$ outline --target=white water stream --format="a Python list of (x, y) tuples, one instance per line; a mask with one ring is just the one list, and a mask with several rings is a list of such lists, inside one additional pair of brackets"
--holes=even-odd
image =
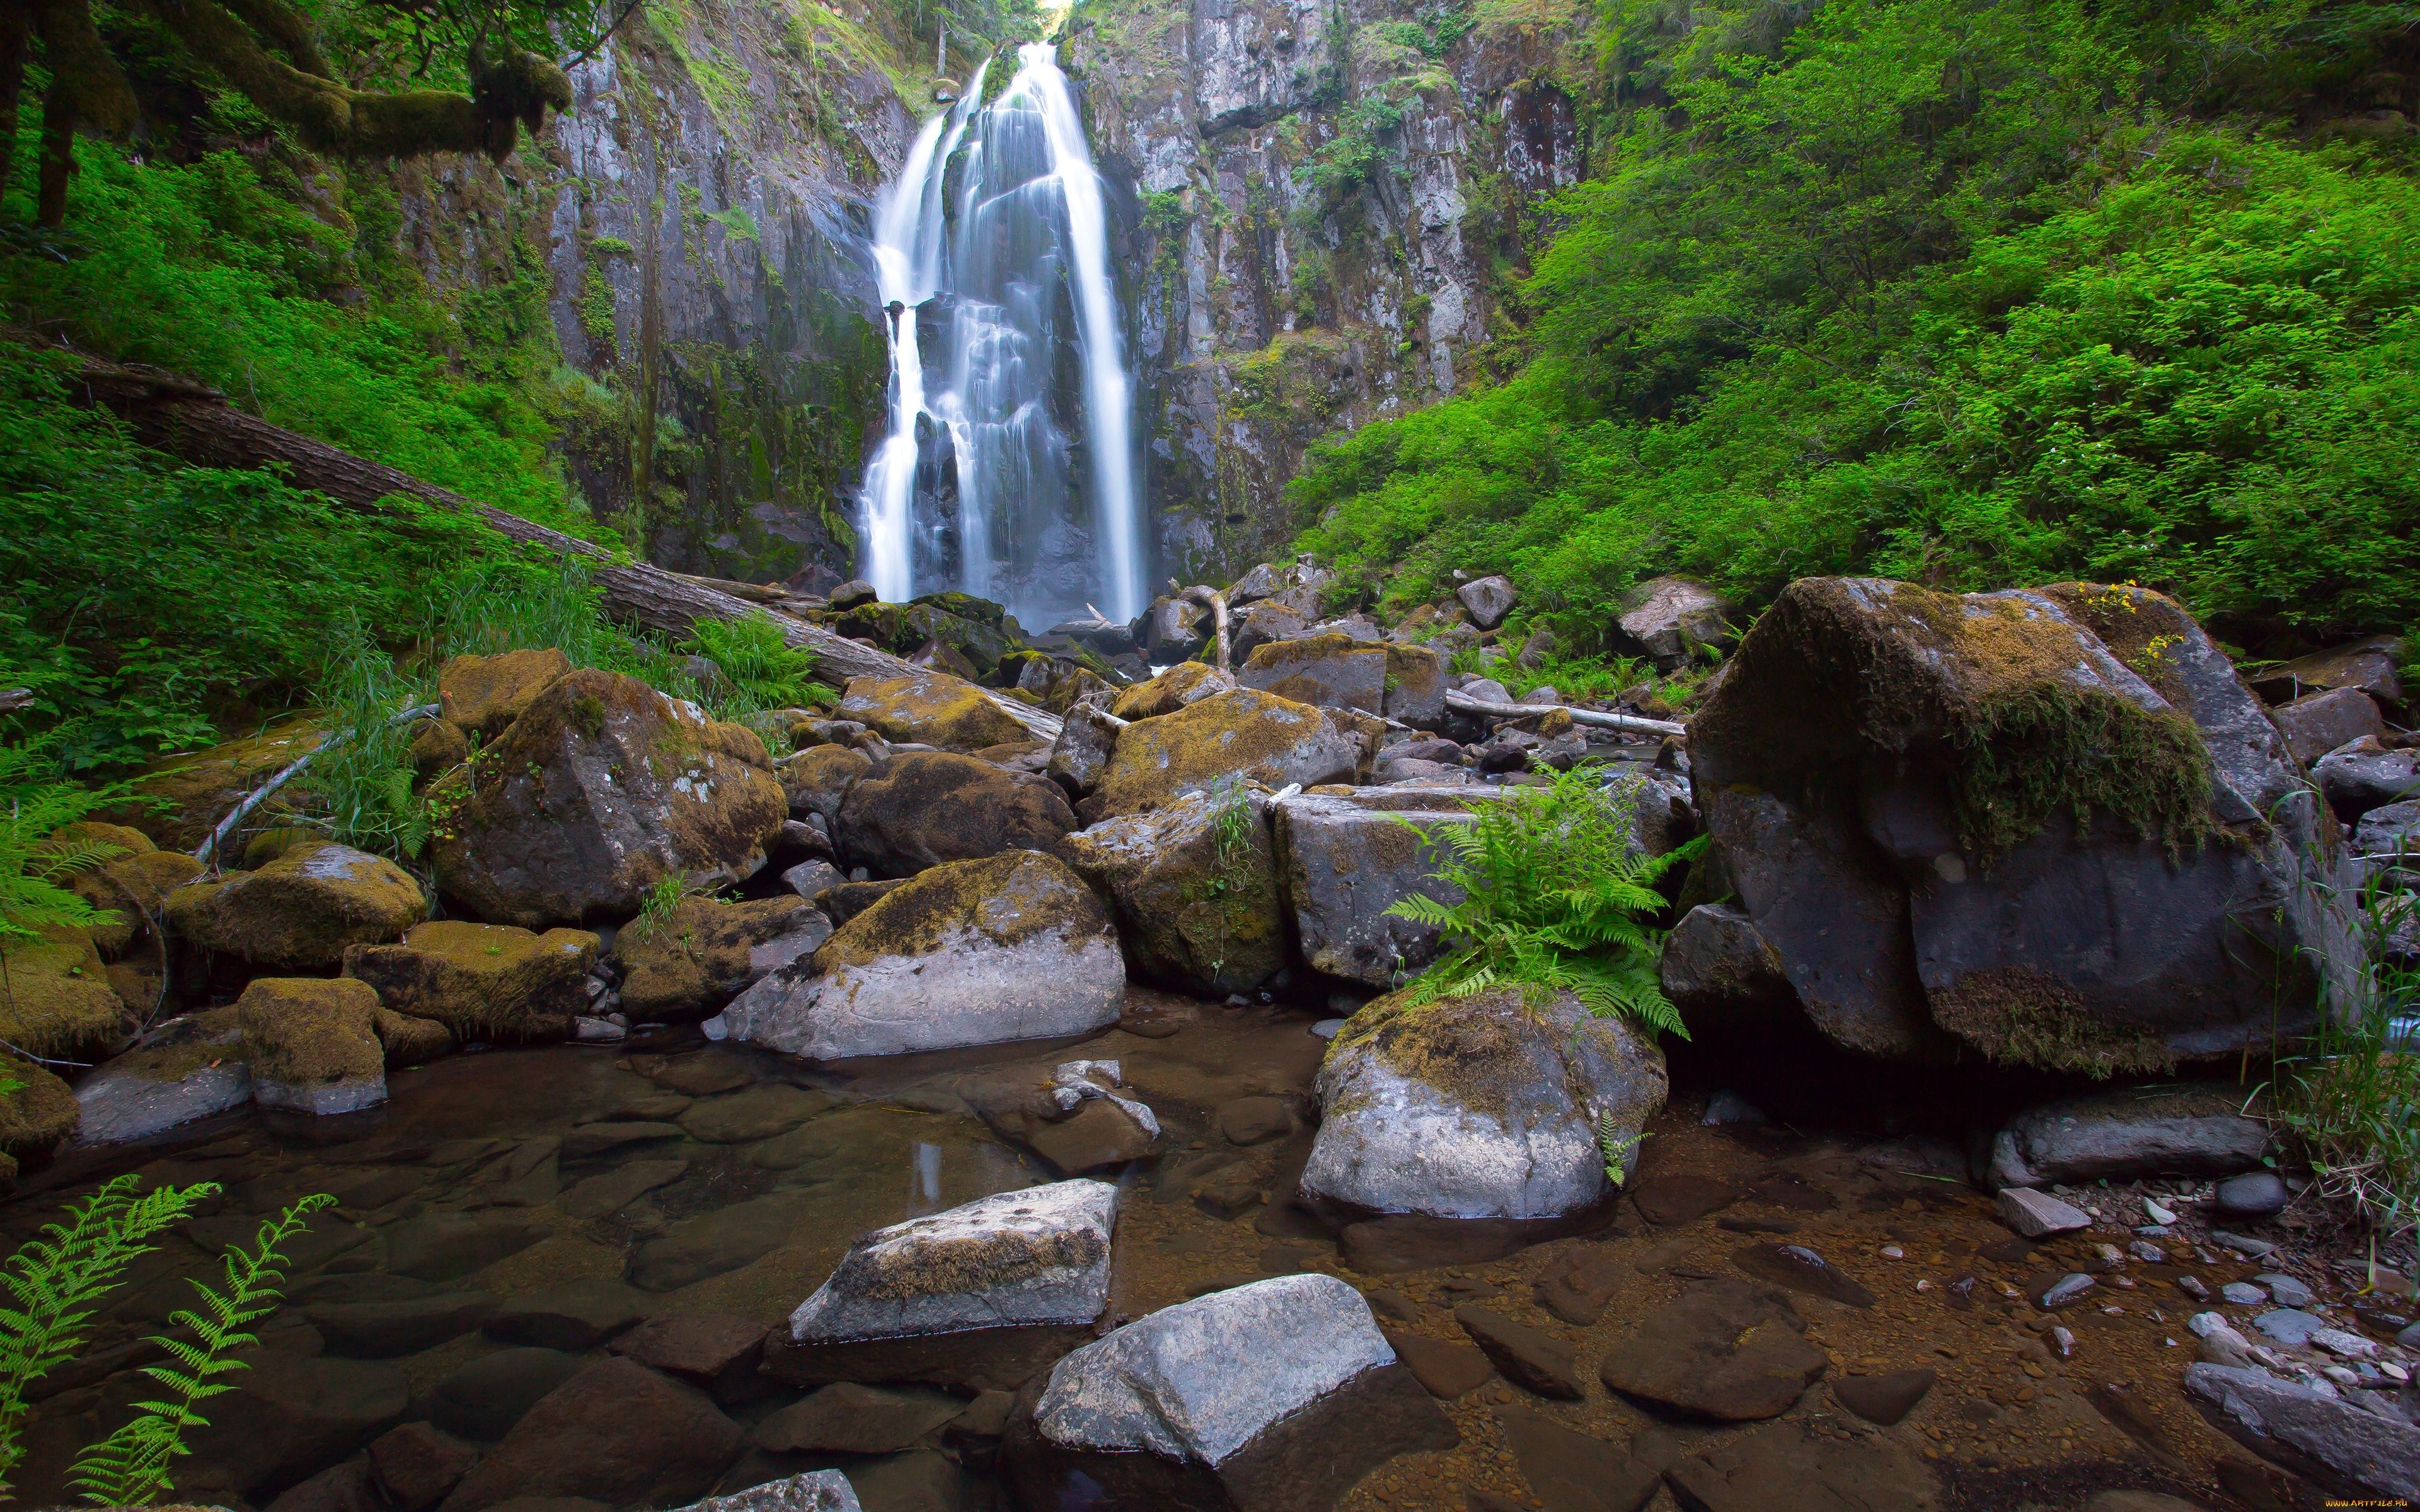
[(1048, 43), (1021, 47), (1016, 74), (995, 102), (982, 105), (987, 62), (954, 106), (923, 128), (900, 175), (877, 200), (874, 243), (881, 301), (889, 310), (892, 365), (890, 432), (868, 465), (861, 499), (866, 577), (886, 602), (952, 587), (1004, 603), (1031, 629), (1086, 614), (1088, 604), (1121, 622), (1139, 614), (1145, 601), (1140, 499), (1133, 446), (1133, 386), (1125, 353), (1103, 195), (1064, 76)]

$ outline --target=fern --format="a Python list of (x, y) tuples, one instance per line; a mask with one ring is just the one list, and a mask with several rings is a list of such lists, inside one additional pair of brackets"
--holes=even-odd
[(170, 1315), (170, 1325), (190, 1332), (191, 1339), (159, 1335), (148, 1340), (169, 1353), (172, 1363), (146, 1367), (144, 1373), (167, 1389), (163, 1398), (135, 1403), (139, 1414), (80, 1457), (70, 1481), (92, 1504), (111, 1507), (141, 1506), (174, 1486), (169, 1473), (173, 1459), (190, 1453), (182, 1441), (187, 1430), (209, 1426), (195, 1404), (237, 1388), (216, 1378), (249, 1367), (229, 1354), (258, 1340), (247, 1328), (276, 1310), (285, 1278), (283, 1246), (306, 1227), (309, 1215), (334, 1204), (333, 1196), (320, 1194), (304, 1197), (257, 1231), (254, 1250), (231, 1244), (222, 1258), (226, 1287), (222, 1292), (199, 1278), (192, 1282), (201, 1300), (202, 1311), (179, 1310)]
[(1661, 989), (1656, 971), (1663, 933), (1649, 921), (1667, 905), (1656, 886), (1669, 871), (1702, 851), (1702, 840), (1655, 858), (1638, 855), (1620, 785), (1601, 786), (1590, 768), (1578, 768), (1478, 807), (1474, 824), (1439, 828), (1423, 841), (1439, 859), (1432, 877), (1462, 889), (1463, 899), (1450, 905), (1418, 893), (1390, 904), (1388, 913), (1440, 930), (1450, 948), (1407, 989), (1411, 1006), (1515, 985), (1531, 998), (1567, 991), (1598, 1016), (1627, 1015), (1652, 1028), (1688, 1037), (1680, 1016)]
[(69, 782), (44, 779), (47, 765), (34, 751), (21, 747), (0, 747), (0, 949), (14, 941), (37, 938), (44, 927), (85, 926), (116, 921), (115, 913), (99, 909), (62, 885), (62, 880), (119, 856), (120, 847), (96, 842), (54, 843), (49, 838), (61, 826), (83, 820), (116, 795), (112, 790), (92, 791)]
[(1594, 1134), (1602, 1155), (1605, 1172), (1609, 1183), (1619, 1188), (1625, 1182), (1629, 1155), (1647, 1135), (1644, 1132), (1624, 1136), (1613, 1110), (1607, 1109), (1600, 1112), (1594, 1125)]
[(131, 1173), (109, 1181), (19, 1249), (0, 1273), (8, 1304), (0, 1307), (0, 1491), (23, 1453), (18, 1432), (30, 1386), (73, 1356), (100, 1298), (111, 1289), (128, 1264), (156, 1247), (146, 1241), (190, 1214), (194, 1206), (220, 1190), (210, 1182), (181, 1189), (164, 1186), (137, 1195), (138, 1177)]
[(735, 620), (698, 619), (688, 645), (718, 666), (729, 687), (709, 691), (703, 701), (718, 717), (730, 718), (771, 709), (830, 704), (837, 697), (830, 689), (810, 680), (817, 663), (813, 653), (789, 646), (773, 617), (760, 610)]

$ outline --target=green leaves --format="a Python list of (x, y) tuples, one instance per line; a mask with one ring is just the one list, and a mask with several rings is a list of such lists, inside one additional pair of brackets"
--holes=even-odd
[(97, 908), (61, 884), (71, 876), (116, 857), (122, 848), (99, 841), (55, 842), (51, 838), (59, 827), (81, 821), (117, 795), (46, 779), (51, 764), (28, 748), (0, 745), (0, 951), (15, 941), (33, 938), (46, 926), (85, 926), (113, 921), (116, 914)]
[(1601, 767), (1554, 774), (1544, 786), (1510, 789), (1503, 798), (1474, 803), (1475, 822), (1423, 833), (1439, 862), (1432, 876), (1463, 890), (1463, 900), (1448, 905), (1423, 894), (1410, 894), (1389, 906), (1387, 913), (1439, 929), (1450, 950), (1407, 989), (1414, 1005), (1514, 984), (1532, 995), (1569, 991), (1598, 1016), (1628, 1015), (1653, 1028), (1688, 1036), (1676, 1010), (1661, 990), (1656, 971), (1663, 934), (1645, 921), (1667, 906), (1654, 884), (1703, 849), (1702, 839), (1658, 858), (1637, 854), (1627, 810), (1636, 798), (1635, 779), (1617, 779), (1606, 786)]

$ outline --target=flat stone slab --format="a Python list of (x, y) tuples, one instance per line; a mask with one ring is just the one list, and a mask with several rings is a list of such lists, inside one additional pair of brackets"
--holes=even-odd
[(2259, 1453), (2301, 1470), (2313, 1460), (2332, 1478), (2349, 1482), (2379, 1497), (2420, 1498), (2420, 1427), (2367, 1412), (2350, 1403), (2282, 1381), (2262, 1370), (2196, 1363), (2185, 1369), (2186, 1391), (2207, 1404), (2221, 1427)]
[(1770, 1419), (1788, 1410), (1829, 1367), (1825, 1351), (1804, 1337), (1806, 1324), (1784, 1296), (1743, 1282), (1722, 1280), (1693, 1287), (1673, 1303), (1653, 1312), (1638, 1330), (1609, 1350), (1599, 1374), (1608, 1389), (1638, 1401), (1697, 1417), (1733, 1422)]
[(2002, 1191), (1995, 1199), (1995, 1211), (2000, 1220), (2023, 1236), (2032, 1240), (2089, 1227), (2093, 1220), (2090, 1214), (2048, 1194), (2021, 1187)]
[(1932, 1369), (1919, 1367), (1876, 1375), (1836, 1378), (1831, 1390), (1842, 1405), (1860, 1417), (1884, 1427), (1898, 1425), (1931, 1392), (1938, 1378)]
[(1850, 1443), (1821, 1437), (1797, 1423), (1786, 1423), (1740, 1437), (1724, 1439), (1675, 1463), (1666, 1473), (1684, 1504), (1695, 1512), (1774, 1512), (1782, 1508), (1855, 1508), (1859, 1512), (1932, 1512), (1944, 1504), (1934, 1480), (1921, 1458), (1878, 1436)]

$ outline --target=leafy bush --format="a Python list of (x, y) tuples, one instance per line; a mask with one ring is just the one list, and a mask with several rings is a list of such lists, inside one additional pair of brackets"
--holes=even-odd
[(1514, 985), (1531, 996), (1569, 991), (1598, 1016), (1630, 1015), (1650, 1027), (1687, 1036), (1677, 1011), (1662, 992), (1657, 974), (1663, 933), (1649, 921), (1668, 905), (1654, 885), (1705, 848), (1702, 838), (1661, 857), (1638, 853), (1627, 808), (1636, 795), (1622, 779), (1606, 785), (1602, 769), (1582, 766), (1474, 805), (1475, 823), (1440, 827), (1424, 841), (1440, 862), (1431, 876), (1463, 890), (1463, 901), (1448, 905), (1417, 892), (1395, 902), (1387, 913), (1442, 930), (1450, 949), (1406, 989), (1414, 1005)]

